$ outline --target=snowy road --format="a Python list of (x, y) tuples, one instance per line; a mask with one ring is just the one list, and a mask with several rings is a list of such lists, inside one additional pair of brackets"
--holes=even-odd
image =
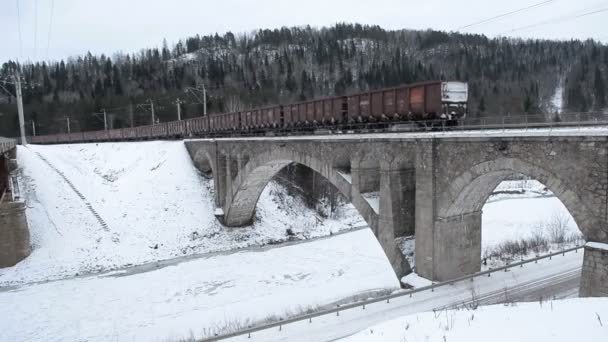
[(578, 287), (577, 280), (580, 276), (583, 254), (579, 252), (560, 257), (528, 264), (524, 267), (494, 274), (490, 277), (477, 278), (473, 281), (468, 281), (426, 292), (415, 294), (413, 298), (403, 297), (391, 300), (388, 304), (384, 302), (366, 306), (365, 310), (357, 308), (340, 312), (339, 316), (329, 315), (313, 319), (312, 323), (305, 321), (283, 326), (281, 330), (275, 329), (257, 332), (248, 339), (247, 335), (229, 339), (232, 341), (332, 341), (352, 335), (368, 327), (388, 320), (415, 313), (470, 303), (473, 296), (482, 304), (489, 304), (522, 299), (530, 299), (540, 293), (546, 298), (554, 296), (563, 297), (565, 293), (573, 293), (572, 285)]

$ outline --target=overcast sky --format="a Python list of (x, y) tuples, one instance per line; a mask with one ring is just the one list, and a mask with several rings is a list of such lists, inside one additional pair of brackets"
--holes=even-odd
[[(165, 37), (170, 43), (195, 34), (223, 33), (229, 31), (236, 33), (249, 32), (255, 29), (308, 24), (319, 27), (341, 22), (376, 24), (388, 29), (423, 29), (430, 28), (450, 31), (495, 16), (539, 3), (544, 0), (514, 0), (506, 1), (484, 0), (312, 0), (289, 1), (285, 0), (217, 0), (54, 0), (53, 20), (50, 26), (52, 0), (0, 0), (0, 29), (1, 34), (0, 62), (10, 59), (29, 60), (59, 59), (91, 52), (97, 54), (104, 53), (110, 55), (118, 51), (130, 53), (145, 47), (160, 46)], [(466, 29), (463, 31), (486, 34), (491, 37), (499, 35), (555, 39), (592, 38), (608, 42), (608, 11), (578, 18), (574, 16), (608, 8), (608, 0), (555, 0), (535, 8)], [(18, 27), (21, 28), (22, 43), (20, 48)], [(523, 27), (537, 24), (543, 25), (517, 30)], [(48, 43), (49, 25), (51, 29), (50, 45)], [(19, 2), (20, 16), (16, 15)]]

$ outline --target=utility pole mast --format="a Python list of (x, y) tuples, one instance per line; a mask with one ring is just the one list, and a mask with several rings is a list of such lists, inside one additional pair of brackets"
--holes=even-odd
[(148, 99), (148, 100), (150, 107), (151, 111), (151, 115), (152, 125), (156, 124), (155, 123), (155, 117), (154, 104), (152, 100), (153, 99)]
[(178, 97), (175, 103), (177, 108), (177, 113), (178, 121), (181, 121), (181, 104), (183, 103)]
[(35, 136), (36, 136), (36, 129), (35, 122), (32, 118), (31, 122), (32, 124), (32, 135)]
[(203, 112), (203, 116), (207, 116), (207, 108), (206, 93), (206, 89), (204, 83), (203, 84), (203, 107), (204, 111)]
[(70, 120), (69, 116), (66, 116), (67, 129), (67, 133), (70, 134), (71, 132), (70, 124)]
[(106, 108), (102, 109), (104, 118), (104, 130), (108, 130), (107, 117), (106, 109), (104, 109)]
[(26, 137), (25, 135), (24, 118), (23, 103), (22, 98), (21, 79), (20, 74), (18, 69), (16, 69), (15, 74), (15, 82), (17, 99), (18, 113), (19, 124), (20, 128), (21, 140), (22, 145), (27, 145)]
[[(207, 98), (205, 85), (203, 83), (202, 87), (202, 91), (197, 85), (196, 89), (195, 87), (189, 87), (187, 88), (187, 92), (192, 95), (198, 100), (197, 104), (202, 104), (203, 106), (203, 116), (207, 116)], [(202, 93), (202, 101), (199, 95), (200, 93)]]

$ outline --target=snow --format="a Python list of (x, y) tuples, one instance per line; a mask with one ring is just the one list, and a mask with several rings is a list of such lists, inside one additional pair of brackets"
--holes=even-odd
[(365, 201), (367, 201), (370, 206), (375, 212), (377, 215), (379, 212), (380, 195), (379, 192), (370, 192), (368, 193), (362, 193), (361, 195)]
[(337, 171), (338, 174), (345, 179), (348, 183), (352, 184), (352, 175), (349, 173), (344, 172), (346, 171)]
[(415, 271), (415, 236), (407, 236), (405, 237), (401, 237), (397, 239), (398, 245), (402, 253), (410, 265), (413, 271)]
[[(224, 229), (214, 216), (216, 210), (213, 195), (213, 182), (198, 174), (182, 142), (153, 142), (86, 144), (18, 147), (19, 175), (23, 196), (29, 205), (26, 209), (33, 247), (32, 255), (12, 268), (0, 269), (0, 286), (13, 285), (103, 271), (186, 255), (229, 250), (296, 239), (307, 239), (324, 236), (359, 226), (362, 218), (353, 207), (339, 208), (337, 215), (330, 219), (319, 220), (314, 210), (308, 209), (300, 199), (289, 196), (284, 188), (273, 182), (266, 187), (258, 203), (255, 225), (239, 229)], [(35, 153), (44, 157), (71, 182), (73, 188), (56, 172)], [(87, 202), (107, 225), (107, 230), (101, 229), (99, 221), (87, 207)], [(86, 200), (81, 199), (74, 189), (78, 190)], [(286, 234), (286, 229), (291, 229), (292, 235)]]
[[(202, 337), (215, 328), (244, 326), (279, 317), (286, 317), (317, 308), (369, 297), (376, 293), (388, 293), (398, 288), (399, 283), (373, 233), (368, 229), (341, 234), (362, 222), (352, 204), (342, 206), (333, 219), (321, 220), (297, 198), (289, 196), (283, 187), (271, 181), (259, 200), (255, 226), (239, 229), (225, 229), (214, 218), (213, 182), (199, 176), (181, 142), (148, 142), (139, 143), (93, 144), (19, 147), (20, 179), (28, 204), (27, 212), (34, 246), (33, 255), (14, 267), (0, 270), (0, 329), (7, 340), (87, 340), (180, 340), (191, 336)], [(557, 203), (539, 182), (516, 183), (499, 185), (504, 192), (525, 187), (524, 195), (501, 198), (494, 196), (484, 209), (484, 217), (489, 214), (490, 222), (484, 221), (483, 238), (491, 237), (484, 247), (498, 244), (504, 237), (525, 236), (536, 221), (549, 219)], [(437, 291), (432, 295), (446, 294), (436, 300), (407, 306), (407, 312), (418, 312), (458, 300), (469, 290), (459, 285)], [(531, 277), (514, 271), (474, 281), (488, 285), (489, 294), (508, 286), (525, 281)], [(582, 253), (564, 256), (556, 265), (540, 263), (529, 268), (539, 275), (556, 271), (555, 267), (580, 268)], [(260, 245), (332, 235), (337, 234), (331, 238), (302, 243), (295, 241), (281, 248), (254, 247)], [(78, 190), (108, 224), (108, 231), (103, 230), (74, 189)], [(412, 265), (416, 240), (411, 237), (401, 239), (400, 244)], [(73, 189), (35, 153), (45, 156), (73, 185)], [(364, 194), (377, 211), (378, 195)], [(424, 279), (411, 275), (406, 281), (422, 286)], [(377, 319), (358, 321), (367, 325), (378, 323)], [(288, 227), (295, 236), (285, 234)], [(301, 341), (310, 335), (300, 334)], [(82, 276), (92, 272), (100, 274)]]
[(537, 137), (560, 136), (591, 136), (604, 137), (608, 136), (608, 126), (600, 126), (594, 126), (543, 128), (513, 129), (462, 130), (447, 132), (410, 132), (388, 133), (348, 134), (343, 134), (304, 136), (262, 137), (235, 137), (225, 138), (187, 139), (186, 141), (267, 141), (310, 141), (333, 140), (359, 140), (363, 141), (372, 140), (376, 141), (389, 140), (427, 139), (430, 138), (480, 138), (503, 137)]
[(434, 283), (430, 280), (420, 276), (414, 272), (413, 272), (408, 275), (404, 277), (402, 277), (401, 282), (404, 284), (410, 285), (411, 287), (416, 288), (424, 287), (432, 285)]
[(551, 111), (558, 113), (561, 113), (563, 108), (563, 101), (564, 93), (563, 95), (564, 90), (562, 82), (560, 82), (558, 86), (556, 88), (554, 95), (551, 100)]
[[(326, 341), (333, 341), (353, 335), (369, 327), (386, 321), (421, 312), (444, 312), (445, 308), (461, 307), (465, 304), (491, 305), (505, 302), (538, 301), (540, 295), (544, 298), (575, 298), (578, 294), (578, 286), (584, 252), (579, 254), (573, 252), (551, 259), (545, 259), (527, 264), (523, 267), (512, 268), (507, 272), (495, 272), (491, 277), (483, 276), (436, 288), (432, 291), (423, 291), (413, 294), (390, 299), (390, 302), (382, 301), (372, 304), (366, 305), (364, 309), (360, 306), (345, 310), (341, 310), (339, 315), (331, 314), (313, 318), (311, 322), (305, 320), (283, 326), (281, 332), (277, 329), (270, 329), (253, 333), (249, 339), (245, 334), (229, 341), (287, 341), (291, 342)], [(443, 341), (443, 338), (428, 341)], [(418, 341), (413, 338), (407, 341)]]
[(587, 242), (586, 245), (586, 247), (588, 247), (596, 249), (600, 249), (608, 251), (608, 244), (604, 243), (592, 242)]
[(608, 336), (608, 298), (581, 298), (541, 303), (524, 303), (508, 306), (500, 305), (481, 307), (476, 310), (465, 310), (421, 313), (403, 317), (370, 327), (355, 335), (341, 340), (350, 342), (365, 341), (439, 341), (462, 342), (491, 341), (495, 342), (536, 341), (568, 342), (575, 341), (605, 341)]
[(365, 229), (320, 240), (271, 249), (258, 249), (193, 258), (185, 258), (170, 264), (112, 272), (108, 274), (55, 281), (0, 290), (0, 309), (2, 340), (11, 341), (85, 340), (90, 341), (164, 341), (184, 339), (191, 335), (201, 337), (218, 327), (250, 324), (272, 317), (283, 317), (348, 299), (367, 298), (378, 292), (386, 294), (399, 288), (399, 284), (383, 251), (370, 230)]
[(541, 234), (545, 236), (549, 234), (546, 224), (550, 223), (554, 220), (564, 220), (565, 235), (580, 234), (578, 227), (572, 218), (567, 209), (559, 199), (555, 197), (549, 197), (545, 198), (514, 198), (501, 200), (488, 203), (483, 207), (482, 222), (482, 250), (490, 249), (507, 240), (515, 240), (531, 238), (537, 234)]

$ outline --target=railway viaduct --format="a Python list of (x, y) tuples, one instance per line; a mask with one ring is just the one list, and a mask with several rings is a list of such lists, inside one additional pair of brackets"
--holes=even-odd
[(14, 140), (0, 137), (0, 268), (14, 265), (28, 256), (31, 252), (29, 230), (25, 214), (26, 203), (19, 199), (14, 188), (13, 188), (10, 174), (16, 167), (16, 149)]
[(605, 134), (595, 135), (514, 136), (507, 133), (490, 136), (483, 134), (465, 136), (417, 134), (396, 134), (255, 138), (238, 138), (187, 140), (185, 144), (197, 168), (205, 172), (213, 172), (218, 214), (228, 228), (251, 224), (259, 196), (268, 182), (284, 167), (292, 163), (305, 165), (325, 177), (351, 201), (373, 231), (398, 276), (408, 274), (412, 270), (398, 249), (395, 238), (416, 234), (415, 265), (417, 274), (433, 280), (442, 281), (479, 271), (481, 263), (481, 210), (489, 195), (502, 180), (515, 173), (525, 174), (545, 184), (567, 207), (588, 242), (598, 242), (586, 245), (580, 296), (608, 296), (608, 251), (602, 247), (608, 240), (608, 138)]

